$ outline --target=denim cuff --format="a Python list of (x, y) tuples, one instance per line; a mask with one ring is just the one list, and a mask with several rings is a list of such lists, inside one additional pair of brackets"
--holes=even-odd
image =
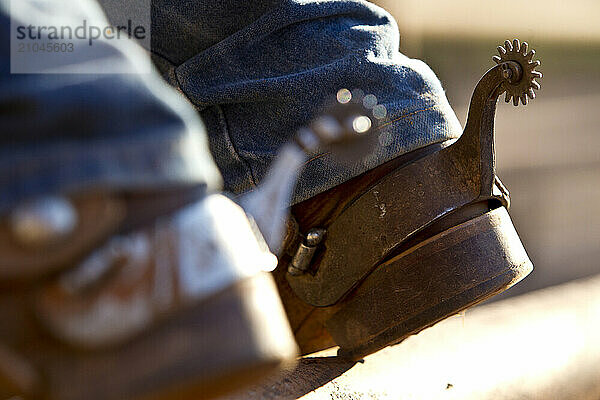
[[(250, 190), (262, 180), (281, 146), (292, 138), (297, 129), (318, 116), (341, 88), (358, 89), (376, 96), (378, 103), (385, 107), (386, 113), (377, 123), (378, 147), (359, 162), (350, 166), (340, 163), (328, 154), (317, 155), (308, 161), (297, 186), (293, 203), (306, 199), (403, 154), (427, 145), (454, 139), (460, 136), (462, 129), (447, 100), (439, 80), (425, 63), (407, 57), (398, 52), (399, 38), (398, 28), (392, 17), (382, 9), (364, 1), (310, 1), (282, 2), (255, 20), (241, 24), (241, 29), (217, 42), (188, 56), (185, 62), (173, 66), (169, 74), (175, 77), (174, 82), (196, 107), (206, 122), (212, 154), (223, 175), (226, 189), (236, 194)], [(193, 6), (187, 18), (196, 18), (197, 26), (202, 27), (202, 14), (195, 15)], [(170, 49), (170, 58), (178, 50), (176, 46)], [(181, 48), (182, 53), (190, 50)]]
[(400, 115), (383, 124), (376, 127), (373, 134), (377, 134), (378, 142), (375, 151), (371, 153), (354, 163), (345, 163), (329, 153), (323, 153), (315, 155), (308, 160), (300, 177), (292, 200), (292, 204), (298, 203), (355, 177), (401, 155), (431, 144), (445, 142), (459, 136), (460, 132), (455, 125), (449, 122), (448, 111), (442, 104), (435, 104)]

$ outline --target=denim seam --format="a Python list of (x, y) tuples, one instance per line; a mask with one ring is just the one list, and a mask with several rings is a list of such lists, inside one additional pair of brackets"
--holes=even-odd
[[(430, 107), (422, 109), (417, 110), (400, 116), (373, 129), (376, 131), (391, 125), (396, 122), (409, 117), (413, 116), (422, 112), (430, 111), (439, 108), (438, 104)], [(304, 167), (312, 162), (330, 154), (330, 152), (326, 152), (314, 156), (305, 162), (302, 167)]]
[[(250, 178), (250, 183), (253, 188), (257, 186), (257, 182), (250, 165), (246, 159), (241, 156), (232, 139), (229, 130), (229, 125), (221, 105), (217, 104), (212, 105), (216, 109), (221, 127), (221, 132), (218, 134), (222, 134), (224, 139), (231, 148), (231, 152), (244, 167), (246, 171), (246, 176)], [(209, 108), (211, 105), (199, 104), (192, 99), (192, 98), (184, 88), (179, 78), (179, 71), (180, 65), (175, 68), (175, 74), (176, 83), (178, 88), (188, 101), (196, 107), (198, 113)]]
[(206, 106), (202, 107), (202, 108), (193, 101), (191, 97), (183, 87), (181, 82), (179, 78), (179, 71), (178, 73), (179, 66), (175, 66), (174, 71), (174, 75), (177, 87), (179, 90), (189, 102), (197, 107), (197, 111), (198, 113), (202, 111), (207, 108), (209, 107)]
[(332, 152), (326, 152), (314, 156), (308, 160), (303, 164), (303, 167), (314, 161), (330, 154)]
[(409, 117), (413, 116), (422, 112), (429, 111), (436, 109), (439, 109), (439, 105), (434, 105), (429, 107), (422, 109), (417, 110), (406, 114), (404, 114), (389, 121), (375, 128), (375, 130), (379, 130), (387, 126), (389, 126), (396, 122)]
[(152, 50), (147, 52), (151, 53), (149, 54), (155, 55), (166, 61), (171, 64), (174, 68), (177, 68), (178, 65), (172, 61), (166, 56), (159, 52), (155, 50)]
[[(217, 111), (220, 125), (222, 129), (218, 134), (222, 134), (227, 144), (231, 146), (231, 151), (235, 157), (242, 163), (246, 170), (246, 174), (250, 179), (251, 186), (256, 187), (256, 179), (254, 176), (250, 166), (246, 160), (242, 157), (234, 144), (231, 138), (227, 121), (223, 109), (219, 104), (215, 104), (214, 106)], [(179, 78), (179, 72), (178, 74), (179, 65), (175, 69), (175, 74), (176, 83), (178, 88), (188, 101), (196, 107), (198, 113), (210, 107), (207, 105), (200, 105), (195, 102), (184, 88)]]
[(229, 130), (229, 126), (224, 112), (221, 105), (216, 104), (214, 106), (218, 112), (219, 120), (222, 127), (222, 133), (224, 137), (228, 143), (231, 147), (232, 152), (235, 156), (245, 167), (247, 176), (250, 178), (250, 182), (252, 187), (256, 187), (257, 183), (250, 165), (246, 159), (241, 156), (232, 139)]

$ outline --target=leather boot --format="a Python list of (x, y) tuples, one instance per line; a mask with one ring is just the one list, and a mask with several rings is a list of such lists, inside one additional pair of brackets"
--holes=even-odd
[(533, 51), (527, 52), (527, 44), (516, 41), (498, 49), (501, 55), (493, 58), (497, 64), (484, 75), (474, 90), (464, 134), (455, 142), (431, 145), (400, 157), (364, 174), (294, 206), (285, 252), (275, 273), (281, 295), (302, 354), (306, 354), (334, 346), (340, 346), (338, 354), (354, 359), (359, 359), (386, 346), (397, 343), (445, 318), (483, 301), (507, 289), (525, 277), (533, 268), (508, 215), (509, 194), (495, 174), (493, 129), (496, 104), (500, 95), (506, 92), (506, 101), (527, 103), (527, 97), (534, 98), (533, 88), (540, 88), (533, 79), (542, 75), (533, 69), (540, 63), (532, 61)]
[(0, 312), (2, 319), (0, 334), (0, 397), (32, 399), (118, 399), (147, 398), (158, 399), (211, 398), (242, 387), (294, 364), (297, 349), (272, 277), (265, 269), (273, 270), (276, 260), (241, 207), (222, 195), (198, 196), (188, 190), (168, 193), (107, 195), (98, 193), (77, 196), (45, 198), (18, 208), (0, 221)]
[(321, 116), (282, 149), (267, 180), (236, 203), (223, 195), (207, 195), (201, 190), (170, 190), (152, 193), (91, 194), (45, 199), (18, 208), (0, 222), (0, 284), (6, 285), (0, 293), (4, 329), (0, 331), (0, 395), (43, 399), (210, 398), (256, 381), (294, 363), (297, 349), (272, 275), (264, 271), (275, 269), (287, 217), (289, 201), (299, 171), (309, 153), (321, 148), (349, 157), (373, 143), (368, 134), (372, 121), (362, 114), (365, 108), (356, 103), (339, 103), (326, 115)]

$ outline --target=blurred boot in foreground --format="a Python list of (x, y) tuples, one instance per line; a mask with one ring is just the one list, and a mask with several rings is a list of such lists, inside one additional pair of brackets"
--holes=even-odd
[[(129, 233), (113, 235), (81, 261), (66, 264), (65, 271), (45, 276), (33, 282), (19, 282), (3, 289), (0, 302), (3, 312), (3, 354), (10, 355), (1, 365), (0, 372), (6, 385), (0, 385), (3, 394), (10, 389), (29, 398), (68, 399), (92, 398), (103, 399), (131, 398), (150, 395), (154, 398), (206, 398), (240, 388), (282, 368), (293, 365), (296, 347), (272, 277), (267, 272), (276, 266), (276, 258), (269, 250), (260, 233), (240, 207), (223, 195), (216, 194), (203, 197), (175, 212), (160, 217)], [(77, 225), (73, 231), (49, 244), (23, 242), (24, 233), (16, 229), (21, 219), (32, 219), (33, 205), (23, 207), (2, 229), (2, 238), (18, 246), (26, 246), (29, 254), (52, 255), (54, 249), (69, 246), (69, 239), (80, 232)], [(95, 221), (104, 216), (78, 212), (78, 219)], [(113, 208), (124, 201), (111, 199)], [(39, 199), (36, 206), (40, 207), (49, 199)], [(97, 203), (104, 199), (96, 195), (91, 198)], [(86, 204), (80, 198), (75, 204)], [(5, 247), (3, 256), (11, 250)]]
[[(208, 150), (204, 127), (188, 104), (154, 74), (139, 73), (151, 64), (141, 48), (123, 41), (100, 40), (90, 45), (84, 40), (75, 40), (74, 52), (46, 59), (59, 62), (40, 74), (11, 73), (9, 15), (15, 24), (42, 26), (52, 23), (74, 27), (84, 19), (91, 26), (109, 26), (92, 2), (54, 1), (49, 9), (33, 1), (12, 2), (8, 15), (8, 1), (1, 1), (0, 24), (0, 226), (0, 398), (16, 395), (34, 399), (117, 399), (143, 396), (208, 397), (241, 387), (294, 362), (296, 347), (272, 277), (265, 270), (273, 269), (277, 263), (256, 227), (239, 206), (219, 193), (221, 179)], [(127, 73), (59, 73), (88, 67), (118, 67)], [(36, 66), (43, 69), (45, 58)]]

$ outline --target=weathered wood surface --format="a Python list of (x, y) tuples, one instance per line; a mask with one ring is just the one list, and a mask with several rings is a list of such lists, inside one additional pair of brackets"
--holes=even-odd
[(356, 364), (339, 360), (332, 351), (301, 359), (296, 369), (228, 399), (398, 399), (475, 399), (479, 400), (538, 399), (559, 399), (600, 400), (600, 275), (589, 279), (562, 285), (478, 307), (461, 316), (455, 316), (397, 345), (381, 351)]

